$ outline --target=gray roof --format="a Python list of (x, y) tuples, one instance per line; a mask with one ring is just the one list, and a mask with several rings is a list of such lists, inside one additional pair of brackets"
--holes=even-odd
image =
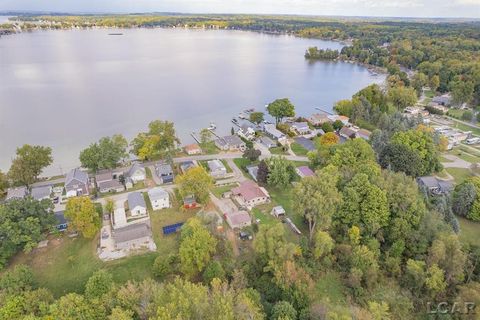
[(237, 136), (235, 135), (231, 135), (229, 136), (225, 136), (217, 140), (218, 141), (219, 141), (221, 145), (227, 145), (234, 146), (246, 144)]
[(7, 191), (6, 201), (7, 200), (16, 198), (19, 199), (24, 198), (28, 193), (27, 187), (23, 186), (22, 187), (10, 188)]
[(107, 189), (116, 189), (122, 187), (123, 187), (123, 185), (120, 181), (116, 180), (110, 180), (108, 181), (103, 181), (99, 183), (97, 183), (98, 187), (100, 190)]
[(161, 187), (157, 187), (153, 188), (148, 191), (148, 195), (150, 199), (150, 200), (163, 199), (168, 198), (169, 196), (168, 192), (166, 191)]
[(183, 172), (184, 172), (191, 168), (195, 167), (195, 163), (192, 161), (186, 161), (181, 163), (180, 162), (180, 167)]
[(271, 145), (276, 145), (276, 142), (275, 142), (271, 139), (269, 137), (263, 136), (260, 138), (260, 142), (264, 145), (268, 147)]
[(57, 211), (59, 212), (55, 212), (54, 214), (57, 224), (57, 225), (66, 224), (67, 222), (67, 221), (64, 215), (64, 211)]
[(303, 128), (303, 130), (307, 129), (305, 130), (310, 130), (310, 127), (309, 127), (307, 122), (295, 122), (294, 124), (293, 122), (291, 126), (296, 129), (302, 130)]
[(164, 163), (160, 163), (156, 165), (155, 168), (158, 175), (171, 175), (173, 174), (173, 170), (171, 165), (169, 164)]
[(420, 182), (424, 185), (430, 188), (432, 188), (439, 187), (438, 182), (438, 181), (435, 177), (431, 176), (422, 176), (424, 177), (419, 177), (417, 178), (419, 182)]
[(207, 162), (208, 166), (210, 170), (211, 171), (226, 170), (225, 166), (223, 164), (220, 160), (216, 159), (215, 160), (211, 160)]
[(129, 178), (130, 177), (135, 174), (135, 173), (137, 170), (141, 170), (144, 174), (145, 172), (145, 168), (144, 168), (138, 163), (134, 163), (130, 168), (126, 174)]
[(99, 183), (103, 181), (108, 181), (113, 179), (113, 174), (111, 170), (104, 170), (99, 172), (95, 175), (95, 179), (97, 183)]
[(246, 167), (248, 172), (252, 177), (256, 182), (257, 180), (258, 170), (258, 166), (256, 165), (251, 165)]
[(313, 142), (313, 141), (310, 140), (304, 137), (298, 137), (294, 139), (296, 143), (300, 144), (302, 146), (309, 151), (311, 151), (315, 150), (315, 146)]
[(52, 191), (52, 187), (50, 186), (42, 186), (38, 187), (33, 187), (31, 191), (31, 195), (34, 199), (38, 200), (49, 197)]
[(146, 208), (146, 204), (143, 195), (139, 192), (133, 192), (128, 194), (128, 205), (130, 209), (140, 206)]
[(88, 184), (88, 175), (86, 172), (82, 171), (78, 168), (75, 168), (68, 172), (66, 176), (65, 183), (67, 185), (71, 183), (71, 182), (75, 180), (84, 184)]
[(264, 127), (264, 131), (274, 137), (275, 139), (279, 139), (285, 136), (282, 132), (278, 130), (274, 124), (266, 124)]
[(151, 236), (151, 232), (150, 227), (147, 223), (137, 223), (121, 228), (115, 229), (113, 232), (113, 236), (117, 244), (118, 243), (125, 242), (134, 240), (149, 236)]

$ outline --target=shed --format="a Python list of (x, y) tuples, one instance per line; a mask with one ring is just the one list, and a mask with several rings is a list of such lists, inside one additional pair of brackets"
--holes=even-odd
[(271, 212), (272, 215), (278, 218), (278, 217), (285, 216), (286, 213), (283, 207), (281, 206), (277, 206), (273, 208)]

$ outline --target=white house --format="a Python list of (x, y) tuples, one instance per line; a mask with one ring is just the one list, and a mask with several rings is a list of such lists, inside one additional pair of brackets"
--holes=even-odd
[(207, 162), (210, 171), (210, 175), (214, 178), (223, 178), (227, 174), (227, 170), (223, 163), (220, 160), (216, 159), (215, 160), (211, 160)]
[(305, 135), (310, 134), (312, 130), (310, 128), (307, 122), (295, 122), (291, 124), (290, 129), (293, 133), (300, 135)]
[(145, 201), (142, 194), (139, 192), (133, 192), (128, 194), (128, 204), (130, 211), (131, 215), (135, 217), (138, 216), (146, 215), (147, 213), (147, 209)]
[(153, 210), (159, 210), (165, 208), (169, 208), (170, 206), (169, 193), (166, 191), (161, 187), (156, 187), (149, 190), (148, 194), (152, 207)]
[(136, 163), (134, 163), (131, 167), (126, 174), (126, 177), (131, 178), (134, 184), (135, 183), (142, 181), (144, 181), (146, 178), (146, 170), (140, 164)]

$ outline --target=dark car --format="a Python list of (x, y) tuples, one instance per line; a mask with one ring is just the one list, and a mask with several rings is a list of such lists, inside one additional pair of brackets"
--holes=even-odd
[(59, 197), (54, 197), (53, 200), (53, 204), (58, 204), (59, 202)]
[(239, 238), (242, 240), (252, 240), (252, 236), (248, 233), (244, 232), (240, 232)]

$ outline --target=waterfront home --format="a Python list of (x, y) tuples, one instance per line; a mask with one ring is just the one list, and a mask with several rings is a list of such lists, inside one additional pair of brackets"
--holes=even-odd
[(130, 178), (133, 182), (135, 184), (146, 179), (146, 169), (143, 167), (138, 163), (134, 163), (130, 168), (125, 174), (125, 178), (126, 177)]
[(247, 171), (249, 174), (254, 180), (255, 181), (257, 181), (258, 169), (258, 165), (250, 165), (246, 167)]
[(57, 230), (62, 232), (67, 230), (68, 226), (68, 222), (65, 217), (64, 215), (64, 211), (57, 211), (59, 212), (54, 212), (55, 221), (55, 227)]
[(157, 163), (155, 166), (155, 172), (156, 174), (160, 179), (163, 184), (170, 183), (174, 182), (174, 176), (173, 169), (171, 165), (166, 163)]
[(228, 212), (224, 214), (226, 220), (231, 229), (240, 229), (251, 225), (251, 218), (248, 212), (246, 211), (241, 210), (239, 211)]
[(232, 194), (234, 195), (235, 199), (241, 206), (244, 206), (251, 210), (255, 206), (270, 202), (270, 196), (268, 192), (265, 188), (258, 186), (258, 184), (250, 180), (242, 182), (238, 187), (232, 189)]
[(197, 204), (196, 199), (194, 195), (190, 195), (183, 198), (183, 206), (185, 209), (189, 209), (196, 208), (197, 206)]
[(127, 198), (129, 210), (131, 215), (137, 217), (135, 216), (140, 216), (148, 214), (147, 213), (147, 207), (142, 193), (138, 192), (133, 192), (128, 194), (128, 198)]
[(115, 192), (121, 192), (125, 190), (124, 186), (120, 181), (115, 178), (121, 176), (118, 174), (114, 174), (113, 170), (105, 170), (100, 172), (95, 175), (95, 180), (97, 187), (97, 188), (100, 193)]
[(451, 182), (447, 181), (441, 180), (433, 176), (424, 176), (417, 178), (417, 183), (421, 189), (425, 189), (429, 195), (435, 196), (438, 195), (442, 195), (449, 194), (453, 190), (454, 186)]
[(356, 137), (356, 130), (350, 127), (345, 127), (347, 126), (340, 128), (339, 135), (342, 137), (346, 139), (352, 139)]
[(234, 135), (229, 135), (231, 136), (226, 136), (215, 140), (214, 142), (216, 147), (224, 151), (240, 151), (242, 152), (246, 150), (246, 144), (238, 136)]
[(369, 140), (371, 133), (369, 130), (363, 129), (359, 129), (356, 133), (356, 137), (361, 138), (365, 140)]
[(299, 144), (304, 148), (309, 151), (313, 151), (316, 150), (315, 145), (312, 140), (310, 140), (304, 137), (297, 137), (293, 140), (295, 140), (295, 142)]
[(338, 120), (341, 121), (344, 126), (349, 124), (349, 117), (348, 117), (341, 115), (329, 115), (328, 118), (332, 121), (330, 122), (334, 122)]
[(290, 129), (294, 134), (299, 135), (306, 135), (311, 134), (312, 131), (309, 126), (307, 122), (295, 122), (290, 125)]
[(278, 130), (274, 124), (265, 124), (264, 127), (264, 131), (266, 135), (282, 144), (282, 145), (286, 143), (287, 141), (285, 134)]
[(247, 124), (242, 124), (240, 128), (237, 130), (237, 134), (247, 140), (253, 140), (255, 137), (255, 129), (251, 126)]
[(327, 114), (320, 114), (316, 113), (318, 114), (314, 114), (307, 118), (307, 121), (314, 126), (318, 127), (323, 125), (324, 123), (328, 122), (332, 122), (329, 118)]
[(78, 167), (68, 172), (65, 179), (65, 184), (66, 196), (67, 198), (77, 196), (89, 195), (89, 180), (87, 172), (81, 171)]
[(214, 178), (218, 179), (219, 178), (223, 178), (227, 174), (227, 170), (225, 166), (220, 160), (216, 159), (215, 160), (211, 160), (207, 162), (208, 168), (209, 166), (210, 175)]
[(300, 166), (295, 169), (296, 173), (302, 178), (315, 176), (315, 173), (307, 166)]
[(284, 216), (285, 216), (286, 213), (284, 208), (281, 206), (276, 206), (271, 210), (271, 214), (275, 217), (278, 218)]
[(169, 193), (161, 187), (156, 187), (149, 190), (148, 194), (152, 207), (153, 210), (159, 210), (165, 208), (169, 208), (170, 204)]
[(194, 162), (192, 161), (185, 161), (180, 163), (180, 169), (182, 173), (184, 173), (190, 169), (196, 166)]
[(189, 155), (194, 155), (201, 154), (202, 152), (202, 150), (198, 144), (189, 144), (184, 147), (184, 151)]
[(262, 136), (259, 140), (260, 143), (267, 148), (269, 148), (269, 149), (277, 146), (277, 144), (272, 140), (268, 137), (266, 136)]
[(37, 200), (50, 199), (50, 198), (52, 191), (52, 186), (41, 186), (37, 187), (33, 187), (31, 190), (31, 195), (33, 199)]
[(27, 187), (23, 186), (22, 187), (10, 188), (7, 189), (7, 195), (5, 199), (6, 200), (17, 199), (21, 199), (25, 198), (28, 194), (28, 190)]

